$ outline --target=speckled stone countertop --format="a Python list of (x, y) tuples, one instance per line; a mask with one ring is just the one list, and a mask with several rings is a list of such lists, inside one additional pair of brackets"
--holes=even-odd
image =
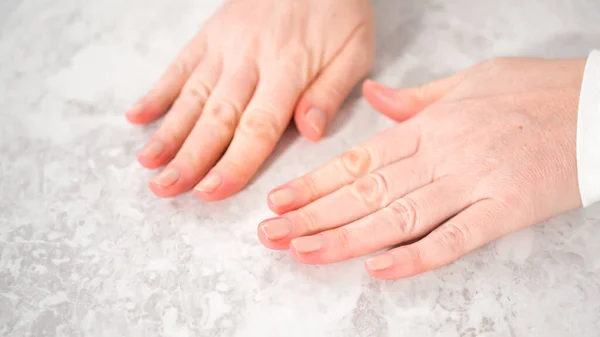
[[(392, 124), (369, 108), (359, 96), (349, 100), (327, 141), (313, 145), (290, 129), (260, 175), (239, 195), (220, 203), (206, 204), (189, 195), (167, 200), (155, 198), (146, 187), (151, 174), (136, 163), (134, 154), (157, 126), (133, 127), (126, 122), (122, 112), (146, 89), (220, 2), (204, 0), (30, 0), (1, 0), (0, 5), (0, 336), (387, 336), (600, 336), (600, 207), (568, 214), (494, 242), (446, 268), (409, 279), (391, 282), (373, 280), (362, 269), (363, 258), (330, 266), (301, 266), (283, 252), (270, 252), (259, 244), (255, 235), (257, 223), (270, 215), (264, 199), (269, 189), (305, 172)], [(376, 0), (379, 30), (378, 57), (374, 77), (390, 85), (418, 84), (499, 54), (559, 57), (584, 57), (591, 48), (600, 46), (600, 3), (596, 0), (487, 0)]]

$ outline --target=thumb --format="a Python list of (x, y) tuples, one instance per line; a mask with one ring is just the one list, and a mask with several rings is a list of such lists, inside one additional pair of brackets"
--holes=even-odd
[(301, 96), (296, 107), (295, 122), (301, 134), (312, 141), (317, 141), (324, 136), (327, 128), (346, 98), (352, 90), (366, 75), (370, 69), (374, 58), (374, 39), (370, 36), (371, 30), (367, 26), (356, 33), (352, 39), (345, 45), (337, 57), (332, 60), (321, 72)]
[(366, 80), (363, 85), (363, 94), (372, 107), (389, 117), (399, 122), (408, 119), (443, 97), (458, 84), (463, 77), (463, 73), (456, 74), (418, 87), (409, 88), (391, 89), (383, 85), (371, 80)]

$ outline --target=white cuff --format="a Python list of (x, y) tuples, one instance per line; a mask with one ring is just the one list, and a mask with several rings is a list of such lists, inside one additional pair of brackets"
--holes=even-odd
[(586, 64), (580, 96), (577, 129), (577, 159), (578, 181), (583, 208), (600, 201), (600, 51), (591, 51), (591, 53)]

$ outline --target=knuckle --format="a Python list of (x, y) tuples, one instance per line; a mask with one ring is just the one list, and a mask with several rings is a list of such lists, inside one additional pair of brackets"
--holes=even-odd
[(189, 76), (191, 70), (189, 66), (185, 56), (181, 55), (174, 60), (169, 67), (168, 72), (175, 75), (176, 76), (181, 77), (185, 77)]
[(317, 218), (316, 214), (312, 211), (308, 209), (301, 209), (297, 211), (296, 210), (295, 214), (298, 219), (299, 219), (301, 224), (303, 224), (304, 229), (306, 233), (311, 233), (319, 231), (319, 227), (317, 222)]
[(344, 90), (345, 86), (343, 82), (340, 80), (336, 79), (323, 88), (323, 91), (318, 94), (320, 94), (331, 102), (334, 101), (338, 101), (345, 98), (346, 94), (345, 96)]
[(468, 233), (466, 227), (455, 223), (450, 222), (445, 225), (441, 227), (437, 230), (437, 237), (440, 245), (451, 251), (452, 254), (456, 255), (461, 254), (464, 250), (467, 239)]
[(418, 266), (419, 266), (422, 260), (420, 249), (416, 246), (412, 245), (414, 246), (406, 247), (405, 249), (406, 255), (406, 259), (404, 262), (408, 265), (414, 267), (412, 268), (418, 270)]
[(209, 90), (207, 85), (201, 84), (195, 84), (193, 85), (187, 86), (182, 91), (178, 99), (190, 102), (196, 105), (204, 103), (208, 98), (210, 94), (210, 90)]
[(343, 250), (341, 251), (348, 252), (352, 256), (354, 256), (352, 246), (353, 248), (354, 237), (351, 231), (346, 227), (340, 227), (335, 231), (337, 244), (336, 243), (337, 248)]
[(307, 51), (302, 48), (294, 48), (284, 52), (279, 59), (279, 63), (278, 68), (280, 73), (289, 78), (300, 83), (308, 83), (309, 74), (312, 73), (308, 55), (307, 56)]
[(240, 114), (238, 109), (232, 104), (226, 101), (220, 101), (212, 105), (208, 108), (206, 112), (208, 116), (211, 121), (224, 126), (228, 129), (231, 130), (235, 129), (237, 123), (238, 117)]
[(278, 139), (280, 134), (281, 124), (275, 114), (262, 110), (257, 110), (251, 111), (242, 120), (241, 128), (243, 132), (250, 134), (261, 140), (271, 143), (275, 143)]
[(385, 177), (378, 173), (374, 173), (365, 176), (355, 181), (352, 185), (352, 190), (357, 197), (365, 204), (370, 207), (382, 207), (387, 204), (388, 194), (388, 184)]
[(415, 204), (411, 199), (407, 198), (403, 198), (397, 200), (389, 205), (388, 208), (390, 212), (390, 225), (394, 228), (396, 232), (403, 236), (409, 235), (413, 233), (417, 223), (417, 208)]
[(316, 182), (316, 179), (313, 173), (301, 177), (299, 181), (299, 185), (302, 186), (303, 189), (308, 192), (311, 201), (312, 201), (318, 197), (320, 193), (319, 194), (319, 189)]
[(341, 169), (346, 172), (350, 174), (355, 179), (359, 178), (365, 175), (369, 170), (372, 161), (372, 157), (369, 151), (365, 148), (361, 147), (357, 147), (343, 154), (339, 158), (339, 164)]

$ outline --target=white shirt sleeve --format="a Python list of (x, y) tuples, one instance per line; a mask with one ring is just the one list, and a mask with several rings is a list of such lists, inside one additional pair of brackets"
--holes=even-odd
[(600, 51), (592, 51), (589, 57), (585, 68), (579, 103), (577, 130), (577, 160), (578, 182), (583, 208), (600, 201)]

